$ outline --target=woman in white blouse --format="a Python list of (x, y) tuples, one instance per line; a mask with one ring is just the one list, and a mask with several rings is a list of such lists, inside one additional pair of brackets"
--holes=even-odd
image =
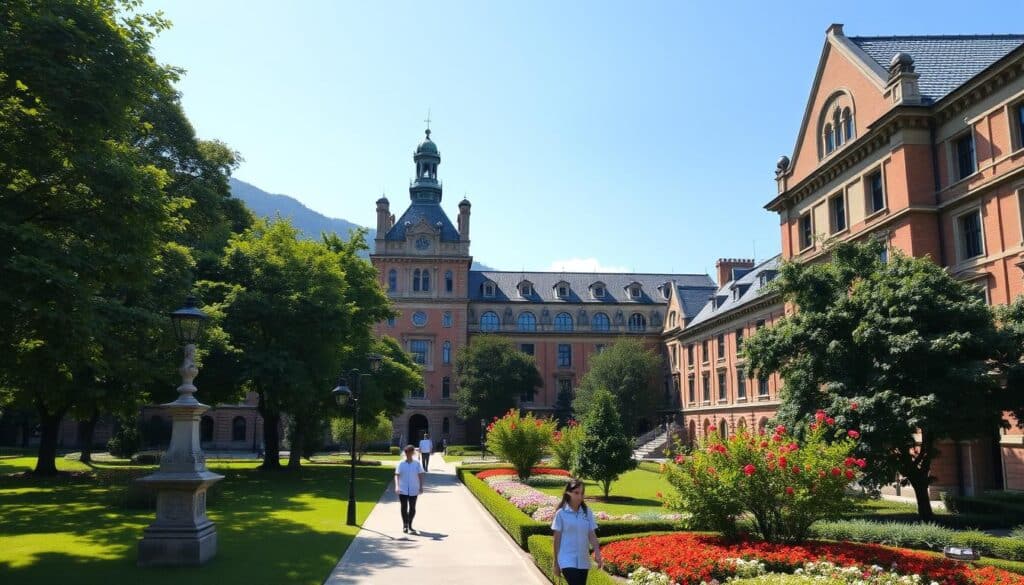
[(590, 547), (594, 552), (594, 559), (599, 569), (603, 567), (603, 561), (595, 531), (597, 527), (593, 512), (584, 502), (584, 483), (577, 479), (573, 479), (566, 485), (561, 504), (555, 514), (551, 526), (554, 536), (554, 549), (553, 572), (555, 579), (560, 572), (569, 585), (585, 585), (590, 565)]

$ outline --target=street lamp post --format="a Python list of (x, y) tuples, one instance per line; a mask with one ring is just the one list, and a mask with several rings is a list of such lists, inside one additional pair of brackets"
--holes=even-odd
[(481, 460), (484, 460), (486, 457), (486, 419), (482, 418), (480, 420), (480, 433), (481, 455)]
[(137, 481), (157, 491), (156, 521), (144, 530), (144, 535), (138, 546), (138, 564), (144, 566), (177, 566), (202, 564), (216, 555), (217, 539), (215, 524), (206, 516), (206, 495), (208, 488), (224, 477), (206, 470), (205, 457), (201, 448), (199, 427), (201, 414), (210, 408), (197, 401), (193, 394), (198, 390), (192, 382), (199, 372), (195, 362), (196, 344), (207, 316), (197, 307), (195, 297), (188, 297), (184, 307), (170, 314), (177, 340), (184, 348), (184, 360), (179, 370), (183, 382), (177, 389), (180, 396), (173, 402), (161, 406), (170, 413), (173, 423), (170, 445), (162, 457), (158, 471)]
[[(331, 391), (339, 407), (351, 402), (353, 406), (352, 431), (350, 446), (350, 480), (346, 524), (350, 526), (356, 526), (356, 504), (355, 491), (357, 422), (359, 414), (359, 404), (361, 381), (363, 377), (371, 374), (361, 373), (357, 369), (352, 369), (348, 374), (340, 379), (338, 385)], [(377, 354), (369, 354), (367, 358), (370, 364), (371, 373), (379, 372), (382, 362), (382, 357)]]

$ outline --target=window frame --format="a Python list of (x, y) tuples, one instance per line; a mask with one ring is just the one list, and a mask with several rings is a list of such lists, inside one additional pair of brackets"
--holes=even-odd
[(449, 376), (443, 376), (442, 380), (441, 399), (443, 400), (451, 398), (451, 380)]
[(702, 385), (702, 404), (711, 404), (710, 381), (710, 374), (707, 372), (703, 372), (701, 377)]
[(689, 404), (696, 404), (696, 383), (694, 374), (689, 374), (687, 379), (688, 383), (688, 392)]
[[(537, 320), (535, 315), (530, 311), (521, 311), (517, 317), (516, 326), (518, 332), (536, 332), (537, 328)], [(524, 327), (524, 318), (529, 318), (525, 320), (528, 322), (526, 327)]]
[(571, 344), (565, 343), (558, 343), (556, 350), (556, 363), (558, 368), (567, 368), (572, 367), (572, 348)]
[[(867, 217), (871, 217), (887, 209), (887, 192), (885, 182), (885, 177), (882, 168), (880, 167), (865, 174), (865, 208), (867, 211)], [(881, 206), (876, 209), (874, 203), (874, 177), (878, 176), (878, 181), (881, 198)]]
[[(430, 340), (421, 338), (414, 338), (409, 339), (408, 352), (412, 357), (414, 363), (427, 367), (431, 364), (430, 357)], [(414, 344), (418, 346), (418, 344), (423, 344), (422, 359), (424, 361), (418, 361), (417, 357), (422, 353), (414, 348)]]
[[(528, 355), (533, 356), (535, 355), (535, 343), (519, 343), (519, 351)], [(527, 351), (527, 347), (529, 347), (529, 351)]]
[(446, 340), (442, 346), (442, 365), (451, 365), (451, 350), (452, 346), (450, 341)]
[(454, 279), (453, 272), (450, 270), (446, 271), (444, 276), (445, 282), (445, 293), (452, 293), (454, 285)]
[(453, 315), (451, 311), (445, 311), (442, 315), (442, 327), (449, 328), (453, 327)]
[[(977, 259), (982, 258), (986, 255), (986, 248), (984, 219), (981, 206), (975, 206), (957, 213), (954, 217), (954, 231), (956, 238), (956, 242), (958, 262), (962, 263)], [(978, 245), (981, 253), (972, 255), (968, 255), (966, 233), (964, 226), (964, 218), (977, 214), (978, 234)]]
[[(844, 191), (839, 191), (828, 198), (828, 209), (830, 224), (830, 235), (835, 235), (847, 231), (849, 227), (849, 222), (848, 211)], [(842, 219), (842, 226), (839, 225), (839, 219)]]
[(701, 343), (701, 363), (706, 364), (710, 363), (710, 352), (708, 351), (709, 345), (709, 339), (704, 339)]
[[(813, 248), (814, 242), (814, 218), (811, 209), (798, 216), (798, 239), (799, 251), (802, 252)], [(804, 225), (805, 219), (807, 222), (806, 230)]]
[(742, 347), (744, 340), (744, 328), (740, 327), (734, 331), (735, 347), (735, 356), (739, 357)]
[(496, 294), (496, 285), (492, 282), (485, 282), (483, 285), (483, 296), (487, 298), (493, 298)]
[(716, 355), (717, 361), (723, 361), (726, 356), (726, 337), (724, 332), (717, 334), (716, 341)]
[(627, 327), (628, 331), (635, 333), (645, 332), (647, 329), (647, 318), (641, 313), (635, 312), (632, 313), (627, 321)]
[(745, 373), (743, 368), (736, 368), (736, 401), (747, 401), (746, 384), (746, 380)]
[[(978, 172), (977, 147), (973, 127), (969, 127), (967, 130), (951, 138), (950, 143), (952, 146), (952, 161), (954, 173), (950, 174), (955, 177), (954, 183), (964, 180)], [(969, 173), (964, 173), (963, 162), (961, 152), (961, 144), (965, 143), (965, 139), (970, 144), (971, 162), (971, 169)]]
[(606, 332), (611, 330), (611, 319), (605, 312), (599, 312), (592, 315), (590, 325), (592, 331), (599, 331)]
[(770, 386), (768, 377), (763, 377), (758, 379), (758, 394), (757, 396), (759, 400), (766, 400), (770, 398)]
[(569, 313), (564, 311), (557, 314), (553, 320), (552, 323), (553, 330), (557, 332), (574, 332), (574, 321), (572, 315)]
[(1024, 149), (1024, 100), (1020, 100), (1010, 106), (1011, 112), (1010, 119), (1012, 127), (1012, 135), (1015, 142), (1013, 150), (1019, 150)]
[(718, 402), (721, 403), (727, 402), (727, 373), (725, 370), (721, 370), (717, 373), (718, 391)]
[(387, 282), (388, 290), (387, 292), (397, 292), (398, 273), (396, 269), (392, 268), (388, 272)]
[[(500, 316), (494, 311), (488, 310), (482, 314), (480, 318), (479, 327), (481, 332), (495, 332), (500, 330)], [(493, 323), (491, 323), (491, 319), (487, 316), (493, 316)], [(485, 320), (487, 321), (485, 325)]]

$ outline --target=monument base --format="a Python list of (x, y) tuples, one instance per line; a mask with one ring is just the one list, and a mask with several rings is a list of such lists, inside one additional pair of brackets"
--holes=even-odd
[(200, 529), (165, 528), (150, 526), (144, 530), (144, 536), (138, 545), (138, 566), (178, 566), (201, 565), (215, 556), (217, 549), (217, 540), (216, 527), (212, 521)]

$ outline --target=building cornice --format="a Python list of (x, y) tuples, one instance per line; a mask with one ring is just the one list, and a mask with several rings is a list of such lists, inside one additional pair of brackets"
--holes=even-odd
[(776, 293), (767, 293), (757, 300), (717, 316), (707, 321), (680, 330), (665, 337), (665, 341), (673, 340), (682, 341), (689, 340), (691, 335), (695, 336), (717, 328), (739, 317), (760, 311), (775, 304), (781, 304), (781, 297)]

